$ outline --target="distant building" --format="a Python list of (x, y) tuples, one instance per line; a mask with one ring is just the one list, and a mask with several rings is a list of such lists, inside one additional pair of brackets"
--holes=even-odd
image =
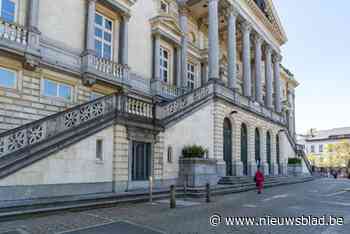
[(297, 136), (297, 140), (299, 144), (303, 145), (305, 150), (306, 154), (313, 154), (317, 156), (321, 156), (325, 151), (328, 144), (333, 144), (338, 143), (343, 140), (349, 140), (350, 142), (350, 127), (345, 127), (343, 128), (337, 128), (326, 130), (322, 130), (310, 129), (307, 134), (304, 135), (300, 134)]

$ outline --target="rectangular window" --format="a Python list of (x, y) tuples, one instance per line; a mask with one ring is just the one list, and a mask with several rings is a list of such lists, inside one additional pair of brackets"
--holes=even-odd
[(188, 63), (187, 66), (187, 87), (192, 90), (195, 88), (196, 72), (196, 68), (195, 70), (196, 66), (194, 64), (190, 63)]
[(16, 86), (16, 80), (17, 80), (16, 76), (16, 72), (7, 69), (1, 68), (0, 69), (0, 85), (1, 87), (10, 88), (15, 88)]
[(44, 82), (44, 87), (43, 94), (46, 96), (62, 98), (66, 100), (70, 101), (72, 97), (72, 90), (73, 90), (72, 86), (64, 84), (49, 80), (45, 79)]
[(103, 140), (101, 139), (97, 139), (96, 142), (96, 159), (100, 161), (103, 161)]
[(113, 42), (113, 21), (108, 18), (100, 14), (96, 13), (95, 18), (95, 49), (98, 56), (105, 59), (112, 60)]
[(167, 83), (169, 79), (169, 75), (170, 65), (169, 60), (170, 62), (170, 55), (169, 51), (165, 49), (162, 47), (160, 47), (160, 75), (161, 80)]
[(313, 145), (311, 145), (311, 153), (315, 153), (315, 146)]
[(16, 20), (16, 1), (12, 0), (0, 0), (0, 10), (1, 18), (6, 21), (9, 22), (15, 22)]
[(323, 145), (321, 145), (323, 144), (319, 145), (319, 152), (322, 153), (323, 151)]

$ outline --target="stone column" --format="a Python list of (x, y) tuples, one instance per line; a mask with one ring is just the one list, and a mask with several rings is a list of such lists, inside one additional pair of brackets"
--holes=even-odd
[(272, 54), (272, 50), (270, 46), (267, 46), (265, 50), (265, 70), (266, 88), (266, 105), (269, 109), (273, 109), (273, 86), (272, 67), (272, 57), (271, 59)]
[(274, 68), (274, 82), (275, 88), (274, 86), (275, 96), (275, 109), (277, 113), (281, 113), (282, 111), (282, 99), (281, 101), (282, 95), (281, 88), (280, 69), (280, 65), (282, 58), (280, 55), (276, 54), (273, 56)]
[(180, 26), (183, 34), (181, 42), (181, 80), (180, 85), (183, 89), (187, 87), (187, 64), (188, 44), (188, 11), (187, 7), (185, 3), (181, 3), (179, 11), (180, 15)]
[(28, 12), (29, 16), (28, 17), (28, 21), (27, 25), (28, 29), (28, 53), (25, 55), (28, 65), (36, 67), (39, 63), (39, 61), (34, 57), (36, 56), (40, 56), (40, 34), (41, 34), (38, 28), (39, 20), (39, 0), (31, 0), (29, 1)]
[(236, 52), (237, 43), (236, 42), (236, 20), (238, 15), (238, 11), (237, 11), (233, 8), (229, 10), (228, 17), (228, 83), (229, 87), (233, 89), (237, 89), (237, 84), (236, 57), (237, 57)]
[(253, 126), (249, 126), (247, 130), (248, 130), (248, 168), (248, 176), (254, 176), (256, 172), (257, 168), (256, 162), (255, 159), (255, 127)]
[(159, 81), (160, 79), (160, 35), (158, 34), (157, 33), (154, 37), (154, 54), (153, 52), (154, 60), (154, 78), (153, 78), (154, 80)]
[(243, 44), (243, 92), (244, 96), (249, 97), (251, 97), (252, 90), (251, 85), (251, 63), (250, 38), (251, 30), (252, 28), (250, 24), (246, 21), (247, 22), (242, 23)]
[(265, 129), (261, 129), (260, 134), (260, 139), (261, 157), (261, 164), (260, 169), (264, 174), (265, 175), (269, 175), (269, 166), (267, 162), (267, 156), (266, 139), (266, 133), (267, 133)]
[(219, 51), (220, 53), (219, 44), (219, 26), (218, 5), (218, 0), (209, 0), (209, 14), (208, 18), (209, 22), (209, 33), (208, 38), (209, 36), (208, 45), (209, 49), (208, 53), (209, 67), (209, 80), (218, 80), (219, 78)]
[(120, 34), (120, 59), (119, 63), (122, 64), (127, 65), (128, 63), (128, 28), (129, 16), (125, 15), (122, 19)]
[(256, 35), (254, 39), (255, 39), (255, 99), (258, 103), (263, 104), (262, 85), (262, 74), (261, 70), (262, 52), (262, 45), (263, 39), (258, 35)]
[(277, 134), (276, 133), (271, 131), (271, 156), (270, 175), (274, 175), (274, 176), (278, 175), (277, 155), (277, 145), (276, 138)]
[(85, 49), (87, 53), (91, 53), (95, 54), (95, 23), (96, 5), (96, 1), (98, 0), (88, 0), (88, 6), (87, 21), (86, 40), (86, 47)]

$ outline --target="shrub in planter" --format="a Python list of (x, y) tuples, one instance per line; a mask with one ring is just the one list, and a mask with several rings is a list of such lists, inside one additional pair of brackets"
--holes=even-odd
[(291, 165), (300, 165), (302, 163), (301, 158), (289, 158), (288, 160), (288, 164)]
[(182, 154), (184, 158), (204, 158), (204, 156), (206, 153), (208, 151), (201, 146), (195, 145), (191, 145), (189, 146), (185, 146), (182, 151)]

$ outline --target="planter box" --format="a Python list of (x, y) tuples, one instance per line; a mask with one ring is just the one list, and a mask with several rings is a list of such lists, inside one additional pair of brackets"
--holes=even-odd
[(217, 162), (216, 160), (200, 158), (179, 158), (180, 172), (180, 180), (185, 185), (189, 187), (197, 187), (204, 186), (208, 183), (213, 184), (217, 184), (219, 178), (217, 174)]
[(302, 164), (288, 164), (288, 175), (296, 176), (300, 176), (304, 173), (303, 172)]

